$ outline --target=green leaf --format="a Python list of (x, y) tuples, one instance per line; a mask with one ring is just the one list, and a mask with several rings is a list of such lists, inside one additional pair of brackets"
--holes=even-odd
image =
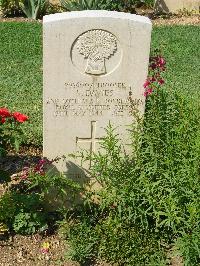
[(11, 180), (10, 176), (8, 172), (0, 169), (0, 183), (8, 182), (12, 181)]

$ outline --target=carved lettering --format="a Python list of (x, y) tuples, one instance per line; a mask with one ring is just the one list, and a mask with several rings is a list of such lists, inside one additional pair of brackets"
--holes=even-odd
[[(131, 86), (126, 84), (122, 82), (101, 82), (95, 83), (73, 82), (65, 82), (65, 88), (70, 91), (70, 95), (74, 95), (70, 98), (61, 98), (47, 99), (46, 104), (53, 105), (54, 111), (53, 115), (57, 117), (72, 116), (81, 116), (79, 117), (88, 116), (102, 116), (108, 113), (112, 116), (127, 116), (131, 115), (131, 110), (134, 108), (139, 108), (143, 103), (142, 99), (137, 99), (132, 96)], [(127, 97), (120, 98), (120, 91), (127, 88)]]

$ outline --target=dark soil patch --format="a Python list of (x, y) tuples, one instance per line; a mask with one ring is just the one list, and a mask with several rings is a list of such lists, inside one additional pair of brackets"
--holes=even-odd
[(10, 150), (6, 156), (7, 157), (0, 158), (0, 169), (1, 169), (8, 172), (11, 175), (15, 174), (21, 171), (24, 166), (28, 166), (32, 164), (36, 163), (41, 159), (42, 155), (42, 148), (33, 146), (25, 146), (20, 148), (19, 152), (17, 152)]

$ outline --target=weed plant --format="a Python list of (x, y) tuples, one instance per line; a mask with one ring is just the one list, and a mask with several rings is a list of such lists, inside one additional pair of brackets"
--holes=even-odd
[(143, 120), (137, 114), (137, 124), (132, 125), (131, 135), (133, 155), (125, 155), (119, 138), (111, 124), (106, 128), (107, 135), (102, 143), (103, 151), (92, 155), (92, 175), (104, 188), (94, 192), (85, 192), (86, 196), (84, 205), (74, 211), (63, 224), (62, 231), (69, 243), (71, 248), (67, 256), (83, 264), (98, 258), (121, 265), (167, 265), (171, 262), (167, 255), (172, 252), (182, 257), (185, 265), (200, 265), (200, 237), (199, 233), (200, 203), (200, 107), (198, 98), (192, 94), (187, 94), (181, 90), (157, 85), (152, 88), (148, 81), (152, 78), (151, 74), (145, 84), (146, 89), (145, 93), (147, 97), (145, 115)]
[(52, 167), (52, 162), (42, 159), (36, 164), (24, 167), (22, 172), (16, 177), (15, 184), (4, 184), (5, 188), (5, 192), (0, 198), (0, 235), (1, 233), (1, 226), (5, 227), (11, 232), (13, 231), (19, 234), (29, 234), (49, 232), (54, 230), (56, 221), (63, 219), (62, 212), (58, 209), (62, 208), (60, 202), (65, 200), (70, 192), (70, 199), (73, 200), (73, 194), (80, 192), (80, 186), (60, 174), (54, 174)]

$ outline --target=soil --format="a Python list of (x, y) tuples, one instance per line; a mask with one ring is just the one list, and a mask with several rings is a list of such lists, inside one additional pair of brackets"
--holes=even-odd
[[(55, 265), (64, 266), (80, 266), (79, 263), (67, 260), (66, 256), (66, 252), (68, 247), (65, 241), (58, 235), (60, 234), (56, 234), (49, 236), (42, 236), (38, 234), (31, 236), (25, 236), (19, 235), (9, 236), (4, 238), (0, 238), (0, 266), (57, 266)], [(104, 262), (96, 262), (94, 263), (90, 263), (84, 266), (112, 266)], [(44, 243), (49, 243), (49, 249), (47, 253), (42, 253), (42, 247)]]
[[(39, 235), (28, 236), (14, 235), (16, 236), (11, 236), (6, 240), (0, 240), (0, 266), (12, 266), (17, 265), (30, 266), (34, 265), (35, 266), (42, 266), (51, 265), (49, 266), (61, 265), (66, 266), (64, 265), (74, 266), (79, 264), (65, 262), (64, 256), (66, 248), (63, 240), (57, 235), (47, 237), (43, 237)], [(43, 254), (41, 249), (44, 242), (49, 243), (49, 252)]]
[(200, 25), (200, 15), (193, 15), (191, 16), (173, 16), (166, 18), (168, 17), (161, 17), (153, 18), (152, 23), (153, 21), (153, 25), (157, 26), (172, 25), (170, 26), (177, 25)]
[[(155, 16), (153, 12), (150, 10), (141, 10), (142, 9), (138, 10), (138, 12), (139, 15), (144, 15), (148, 17), (152, 20), (153, 25), (157, 26), (168, 25), (200, 25), (200, 14), (188, 15), (183, 14), (181, 15), (165, 15)], [(14, 22), (12, 21), (21, 22), (35, 22), (35, 20), (22, 17), (5, 18), (0, 16), (0, 22)], [(42, 23), (42, 20), (37, 20), (37, 23)]]

